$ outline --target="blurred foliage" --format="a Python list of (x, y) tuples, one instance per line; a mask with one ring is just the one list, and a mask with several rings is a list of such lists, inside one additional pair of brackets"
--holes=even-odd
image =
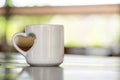
[(5, 17), (1, 16), (0, 17), (0, 45), (2, 41), (2, 37), (4, 36), (5, 32), (6, 21)]
[(9, 45), (10, 44), (11, 46), (11, 38), (13, 35), (14, 34), (17, 32), (23, 32), (25, 28), (27, 25), (38, 24), (47, 24), (51, 18), (51, 16), (10, 16), (10, 17), (7, 23), (6, 34), (7, 40)]
[[(32, 16), (25, 16), (23, 15), (21, 16), (17, 15), (8, 17), (7, 24), (5, 18), (3, 17), (0, 18), (1, 19), (0, 24), (4, 26), (6, 25), (6, 31), (5, 29), (4, 31), (5, 27), (4, 27), (1, 26), (0, 33), (4, 34), (4, 32), (5, 32), (8, 44), (11, 45), (11, 39), (13, 35), (14, 34), (18, 32), (22, 32), (24, 31), (26, 26), (28, 25), (37, 24), (62, 24), (64, 25), (65, 33), (65, 47), (87, 47), (89, 46), (96, 47), (111, 46), (115, 44), (118, 40), (119, 36), (119, 32), (118, 28), (120, 28), (118, 25), (119, 25), (118, 18), (117, 20), (118, 15), (114, 14), (116, 15), (112, 14), (114, 15), (88, 15), (90, 16), (84, 15), (50, 15)], [(94, 22), (90, 20), (93, 19), (94, 21)]]

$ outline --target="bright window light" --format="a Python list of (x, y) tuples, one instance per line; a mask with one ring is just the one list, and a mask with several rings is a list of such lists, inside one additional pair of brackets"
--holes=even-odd
[(0, 0), (0, 7), (3, 7), (5, 5), (5, 1), (7, 0)]
[(88, 5), (97, 5), (112, 4), (120, 4), (120, 0), (12, 0), (14, 6), (18, 7), (22, 7), (29, 6), (27, 7), (38, 6), (73, 6)]
[(115, 14), (111, 15), (106, 14), (108, 15), (88, 15), (90, 16), (86, 15), (71, 16), (67, 15), (69, 16), (63, 16), (57, 15), (53, 17), (52, 18), (50, 22), (50, 24), (62, 24), (64, 25), (65, 33), (65, 46), (68, 47), (86, 47), (90, 46), (95, 47), (105, 47), (112, 46), (116, 44), (118, 40), (117, 37), (119, 30), (119, 15)]

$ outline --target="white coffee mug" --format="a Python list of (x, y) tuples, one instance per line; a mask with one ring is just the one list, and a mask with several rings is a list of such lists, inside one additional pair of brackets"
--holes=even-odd
[[(25, 29), (25, 33), (15, 33), (17, 34), (13, 35), (12, 40), (14, 46), (26, 59), (27, 63), (28, 63), (33, 66), (56, 66), (62, 63), (63, 62), (64, 54), (64, 30), (63, 25), (57, 25), (45, 24), (43, 25), (31, 25), (26, 27)], [(24, 51), (18, 47), (15, 41), (15, 38), (19, 36), (28, 37), (31, 35), (34, 35), (35, 37), (34, 43), (32, 47), (27, 51)]]

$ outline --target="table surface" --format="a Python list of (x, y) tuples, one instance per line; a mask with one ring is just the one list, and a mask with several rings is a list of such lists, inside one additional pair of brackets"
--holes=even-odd
[(0, 80), (79, 80), (77, 79), (82, 80), (120, 80), (120, 57), (112, 57), (94, 56), (90, 56), (72, 55), (65, 55), (64, 58), (64, 62), (58, 67), (30, 67), (26, 62), (24, 57), (18, 53), (15, 54), (11, 53), (10, 55), (10, 53), (6, 55), (2, 53), (0, 53)]

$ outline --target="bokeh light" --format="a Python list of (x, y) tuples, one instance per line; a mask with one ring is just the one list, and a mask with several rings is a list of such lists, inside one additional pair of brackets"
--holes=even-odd
[(4, 7), (5, 5), (6, 0), (0, 0), (0, 7)]
[(96, 5), (111, 4), (120, 4), (120, 0), (12, 0), (13, 6), (18, 7), (26, 7), (41, 6), (73, 6), (88, 5)]

